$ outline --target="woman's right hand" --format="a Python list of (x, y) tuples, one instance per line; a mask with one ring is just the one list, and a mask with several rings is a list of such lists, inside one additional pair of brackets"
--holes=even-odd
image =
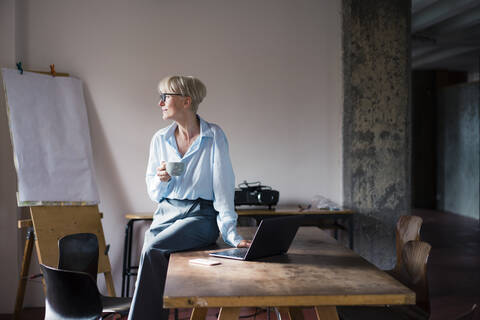
[(162, 163), (160, 167), (157, 167), (157, 176), (159, 177), (162, 182), (168, 182), (171, 178), (171, 176), (167, 173), (166, 168), (166, 162), (164, 161), (162, 161)]
[(238, 243), (237, 248), (249, 248), (251, 244), (252, 241), (250, 240), (241, 240), (239, 244)]

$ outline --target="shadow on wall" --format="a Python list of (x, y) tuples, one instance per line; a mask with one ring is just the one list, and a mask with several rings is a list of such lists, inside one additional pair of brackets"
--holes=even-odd
[[(119, 178), (119, 172), (104, 131), (88, 86), (84, 84), (84, 92), (90, 129), (91, 142), (95, 168), (96, 181), (100, 194), (100, 201), (103, 206), (102, 210), (104, 210), (103, 227), (107, 243), (111, 242), (115, 244), (115, 250), (111, 250), (109, 256), (112, 269), (112, 273), (115, 280), (116, 291), (119, 292), (118, 284), (122, 274), (123, 254), (123, 229), (119, 232), (110, 232), (107, 226), (116, 226), (125, 224), (125, 220), (123, 215), (114, 213), (131, 207), (127, 200), (126, 189), (122, 184)], [(101, 282), (99, 288), (104, 291), (105, 288), (103, 282)], [(98, 279), (103, 280), (103, 276)]]
[(98, 186), (103, 181), (108, 181), (109, 185), (114, 186), (117, 204), (122, 208), (126, 208), (130, 205), (126, 201), (126, 189), (123, 187), (119, 178), (119, 173), (115, 165), (115, 161), (105, 135), (102, 125), (98, 116), (97, 109), (89, 91), (88, 86), (84, 85), (84, 91), (86, 102), (90, 131), (90, 136), (92, 144), (92, 148), (95, 167), (96, 181)]

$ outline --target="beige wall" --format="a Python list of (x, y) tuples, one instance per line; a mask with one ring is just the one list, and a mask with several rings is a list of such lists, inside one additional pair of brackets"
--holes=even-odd
[(259, 180), (280, 191), (280, 203), (306, 203), (316, 194), (322, 194), (338, 202), (342, 202), (341, 137), (342, 105), (340, 0), (262, 1), (146, 1), (102, 1), (18, 0), (19, 19), (17, 49), (26, 66), (35, 69), (48, 69), (49, 64), (54, 63), (58, 72), (68, 72), (84, 81), (93, 147), (107, 242), (111, 244), (110, 254), (118, 293), (120, 288), (125, 212), (152, 212), (155, 207), (146, 194), (144, 178), (149, 143), (154, 131), (169, 124), (162, 120), (157, 105), (156, 84), (162, 76), (177, 73), (199, 76), (208, 87), (207, 99), (200, 105), (199, 114), (209, 121), (218, 123), (227, 134), (237, 182)]

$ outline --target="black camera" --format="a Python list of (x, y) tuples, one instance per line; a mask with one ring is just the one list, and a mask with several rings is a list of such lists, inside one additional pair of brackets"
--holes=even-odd
[(279, 192), (275, 190), (268, 186), (261, 185), (261, 182), (252, 182), (250, 183), (245, 181), (239, 184), (235, 192), (234, 202), (236, 206), (243, 205), (247, 205), (268, 206), (271, 210), (271, 207), (277, 204), (279, 199)]

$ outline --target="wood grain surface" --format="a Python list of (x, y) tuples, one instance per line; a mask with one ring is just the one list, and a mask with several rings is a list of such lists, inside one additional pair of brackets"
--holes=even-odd
[[(294, 215), (298, 214), (307, 215), (329, 215), (338, 214), (349, 215), (354, 214), (354, 211), (348, 209), (334, 210), (330, 210), (310, 209), (301, 211), (300, 209), (292, 207), (281, 207), (271, 210), (264, 208), (256, 208), (254, 207), (250, 208), (247, 207), (243, 208), (236, 208), (236, 212), (237, 212), (239, 216), (253, 216), (260, 215), (264, 216), (287, 215)], [(129, 213), (125, 214), (125, 219), (153, 219), (153, 213)]]
[(251, 207), (253, 208), (244, 207), (242, 208), (236, 208), (236, 212), (237, 212), (239, 216), (260, 215), (294, 215), (298, 214), (307, 215), (323, 215), (342, 214), (347, 215), (352, 214), (355, 212), (349, 209), (333, 210), (326, 210), (316, 209), (300, 210), (299, 208), (289, 207), (279, 207), (272, 210), (269, 210), (265, 208), (259, 208)]
[[(270, 306), (323, 306), (356, 305), (415, 304), (415, 293), (352, 251), (342, 246), (324, 232), (314, 227), (301, 227), (288, 254), (266, 258), (255, 261), (241, 261), (216, 258), (222, 264), (214, 266), (202, 266), (190, 264), (189, 260), (195, 258), (208, 258), (208, 253), (215, 250), (203, 250), (177, 253), (171, 254), (164, 296), (164, 306), (168, 308), (181, 307), (227, 307)], [(251, 227), (242, 227), (238, 229), (245, 238), (251, 238), (255, 229)], [(223, 248), (227, 245), (219, 243)]]
[(36, 239), (35, 243), (39, 254), (38, 259), (40, 263), (50, 266), (57, 267), (59, 254), (58, 241), (61, 237), (70, 234), (87, 232), (93, 233), (97, 236), (99, 245), (99, 273), (110, 272), (111, 268), (108, 256), (105, 252), (106, 247), (103, 229), (101, 222), (101, 216), (97, 206), (34, 206), (30, 208)]

